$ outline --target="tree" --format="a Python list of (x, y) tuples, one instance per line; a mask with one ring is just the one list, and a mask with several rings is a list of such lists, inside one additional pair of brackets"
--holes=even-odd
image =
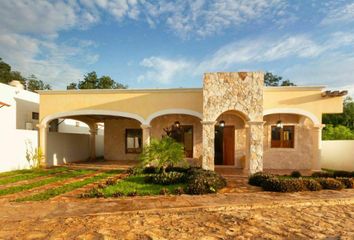
[(36, 76), (32, 74), (27, 80), (27, 85), (26, 89), (30, 91), (35, 92), (37, 90), (51, 90), (51, 86), (49, 84), (45, 84), (42, 80), (37, 79), (37, 77)]
[(2, 60), (2, 58), (0, 58), (0, 82), (3, 83), (7, 84), (11, 82), (13, 80), (17, 80), (21, 82), (24, 86), (25, 85), (26, 78), (22, 77), (21, 73), (17, 71), (11, 71), (11, 66)]
[(345, 126), (341, 125), (333, 126), (332, 124), (328, 124), (323, 130), (323, 135), (322, 139), (325, 140), (354, 140), (354, 132), (349, 128)]
[(99, 79), (95, 71), (92, 71), (84, 75), (84, 79), (77, 84), (73, 82), (66, 86), (68, 90), (79, 89), (125, 89), (128, 87), (127, 86), (120, 83), (114, 81), (111, 77), (107, 76), (101, 76)]
[(286, 80), (282, 81), (283, 78), (280, 76), (275, 75), (269, 72), (266, 72), (265, 76), (264, 74), (264, 82), (265, 86), (297, 86), (289, 80)]
[(326, 124), (330, 124), (334, 126), (342, 125), (345, 126), (353, 131), (354, 131), (354, 102), (352, 98), (348, 96), (349, 97), (346, 97), (343, 103), (343, 113), (339, 114), (324, 114), (323, 117), (323, 123)]

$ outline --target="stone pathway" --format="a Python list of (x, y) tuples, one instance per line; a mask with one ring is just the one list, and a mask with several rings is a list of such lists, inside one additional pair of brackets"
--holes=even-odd
[(203, 196), (155, 197), (139, 197), (119, 199), (106, 199), (78, 200), (69, 202), (51, 201), (36, 203), (10, 203), (0, 206), (0, 239), (165, 239), (287, 239), (354, 239), (354, 194), (353, 190), (339, 191), (324, 191), (313, 193), (280, 194), (266, 193), (220, 194)]

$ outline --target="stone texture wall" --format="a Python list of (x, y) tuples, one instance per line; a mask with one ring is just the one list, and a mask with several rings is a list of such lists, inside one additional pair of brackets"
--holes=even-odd
[(248, 172), (251, 173), (262, 170), (263, 142), (263, 90), (264, 74), (259, 72), (233, 72), (229, 73), (207, 73), (204, 75), (203, 92), (203, 120), (205, 124), (203, 124), (203, 168), (210, 169), (214, 169), (214, 125), (209, 123), (215, 122), (222, 113), (229, 111), (235, 111), (242, 115), (246, 121), (250, 121), (248, 144), (249, 148), (246, 155), (248, 159), (246, 161), (249, 167)]
[(127, 128), (133, 128), (140, 129), (141, 125), (138, 121), (131, 119), (118, 118), (120, 119), (106, 119), (104, 123), (105, 124), (104, 135), (104, 158), (108, 160), (137, 160), (139, 155), (140, 154), (125, 154), (125, 136)]
[(179, 121), (181, 125), (193, 125), (193, 159), (188, 160), (195, 165), (201, 166), (202, 146), (202, 129), (201, 120), (198, 118), (193, 116), (181, 114), (170, 114), (168, 115), (159, 116), (151, 121), (151, 138), (161, 139), (162, 135), (166, 135), (163, 129), (172, 125), (177, 121)]
[[(312, 168), (313, 150), (312, 132), (313, 124), (308, 118), (293, 114), (274, 114), (272, 115), (268, 115), (264, 117), (264, 121), (266, 122), (264, 126), (264, 169), (292, 169), (296, 170), (301, 169), (308, 170)], [(295, 126), (294, 143), (294, 148), (271, 148), (271, 126), (276, 124), (280, 117), (284, 125), (291, 125)]]

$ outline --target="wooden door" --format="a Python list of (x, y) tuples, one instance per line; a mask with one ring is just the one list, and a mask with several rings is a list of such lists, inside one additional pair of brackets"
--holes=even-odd
[(235, 149), (235, 127), (233, 126), (225, 126), (223, 130), (223, 165), (234, 165)]

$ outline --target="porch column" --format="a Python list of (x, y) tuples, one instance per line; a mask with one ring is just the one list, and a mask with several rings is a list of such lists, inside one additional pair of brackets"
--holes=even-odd
[(142, 142), (144, 148), (145, 146), (150, 144), (151, 132), (151, 126), (146, 124), (142, 124), (141, 126), (142, 130), (142, 139), (143, 141)]
[(47, 161), (46, 163), (47, 157), (47, 141), (49, 129), (48, 125), (40, 124), (39, 126), (38, 124), (39, 132), (39, 147), (41, 150), (43, 155), (43, 159), (41, 159), (40, 166), (45, 167), (47, 166)]
[(263, 136), (264, 138), (263, 126), (265, 122), (261, 121), (250, 121), (246, 124), (248, 124), (248, 138), (247, 136), (248, 142), (248, 152), (246, 155), (248, 159), (246, 162), (249, 164), (245, 165), (249, 168), (245, 170), (250, 174), (253, 174), (260, 171), (263, 171)]
[(91, 125), (90, 126), (90, 131), (89, 129), (90, 135), (90, 160), (92, 161), (96, 159), (96, 141), (97, 129), (97, 125), (95, 124)]
[(321, 158), (322, 140), (322, 128), (325, 126), (322, 124), (317, 125), (313, 126), (312, 132), (313, 148), (312, 166), (312, 170), (321, 170)]
[(215, 127), (216, 121), (202, 121), (202, 131), (203, 129), (202, 138), (202, 168), (208, 170), (214, 170), (214, 145), (215, 131)]

